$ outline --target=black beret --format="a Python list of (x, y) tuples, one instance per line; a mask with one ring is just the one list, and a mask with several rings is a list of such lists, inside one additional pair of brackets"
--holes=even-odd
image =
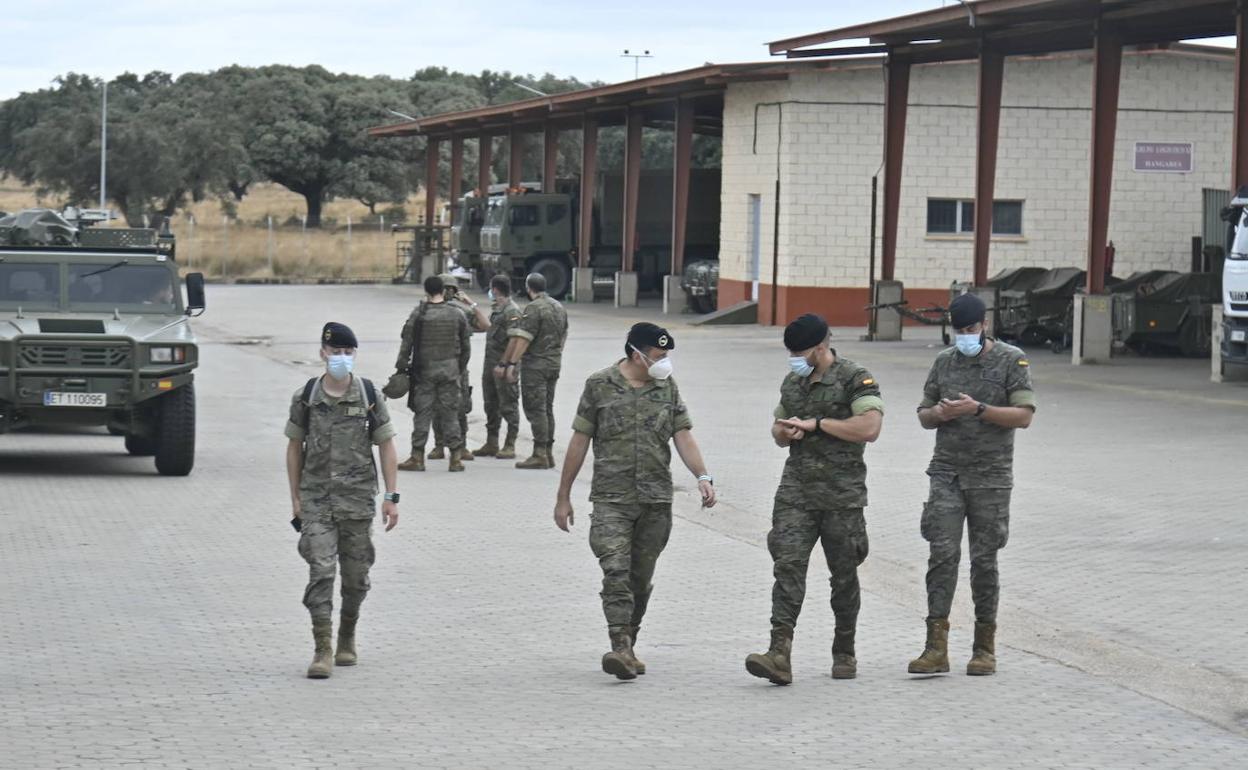
[(341, 348), (359, 348), (358, 341), (352, 330), (344, 324), (333, 322), (327, 322), (323, 328), (321, 339), (322, 344), (330, 347)]
[(627, 340), (628, 344), (638, 349), (653, 348), (665, 350), (674, 350), (675, 346), (674, 339), (667, 330), (651, 323), (641, 322), (631, 327)]
[(984, 321), (986, 316), (986, 306), (982, 299), (974, 294), (967, 293), (958, 296), (951, 301), (949, 309), (951, 326), (956, 330), (968, 327)]
[(814, 314), (804, 314), (790, 323), (786, 328), (784, 334), (784, 342), (787, 349), (791, 351), (801, 351), (810, 349), (826, 341), (829, 329), (827, 322), (821, 316)]

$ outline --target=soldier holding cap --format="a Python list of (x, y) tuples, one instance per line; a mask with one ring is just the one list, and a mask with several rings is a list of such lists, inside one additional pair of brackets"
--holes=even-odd
[(867, 505), (865, 444), (879, 438), (884, 408), (877, 382), (865, 368), (839, 356), (829, 343), (829, 325), (819, 316), (807, 313), (789, 324), (783, 332), (791, 369), (782, 382), (771, 431), (774, 442), (789, 453), (775, 498), (768, 547), (774, 562), (770, 646), (767, 652), (748, 655), (745, 668), (753, 675), (784, 686), (792, 682), (790, 656), (794, 629), (804, 600), (810, 554), (816, 542), (821, 542), (831, 577), (831, 605), (836, 621), (832, 651), (832, 678), (845, 679), (856, 677), (855, 635), (860, 603), (857, 569), (869, 553), (863, 508)]
[(595, 456), (590, 499), (593, 504), (589, 541), (603, 573), (601, 597), (612, 649), (602, 659), (603, 670), (621, 679), (632, 679), (647, 670), (632, 650), (649, 602), (656, 561), (667, 543), (672, 524), (672, 487), (669, 440), (674, 444), (684, 464), (697, 479), (703, 507), (713, 507), (717, 501), (712, 478), (707, 472), (699, 447), (691, 434), (692, 422), (673, 378), (670, 354), (676, 344), (668, 331), (647, 322), (633, 325), (624, 347), (627, 357), (587, 378), (573, 424), (574, 433), (565, 458), (554, 514), (556, 526), (567, 532), (575, 517), (569, 494), (592, 442)]
[[(292, 525), (300, 533), (299, 552), (309, 565), (309, 580), (303, 600), (312, 618), (315, 653), (306, 675), (310, 678), (329, 678), (334, 665), (356, 665), (355, 630), (360, 608), (369, 590), (369, 571), (375, 555), (371, 539), (372, 521), (376, 514), (377, 472), (371, 447), (377, 444), (386, 491), (382, 511), (386, 531), (392, 530), (398, 521), (396, 478), (395, 430), (383, 400), (378, 400), (372, 382), (352, 375), (359, 342), (347, 326), (331, 322), (322, 330), (320, 355), (326, 366), (326, 374), (310, 381), (293, 395), (285, 435), (289, 438), (286, 460), (293, 512)], [(333, 588), (337, 571), (341, 571), (341, 612), (336, 655), (331, 647)]]
[(986, 308), (980, 297), (965, 293), (952, 300), (949, 311), (957, 345), (939, 353), (929, 373), (917, 415), (923, 428), (937, 431), (934, 454), (928, 468), (930, 494), (921, 516), (921, 533), (931, 546), (926, 582), (928, 600), (926, 649), (909, 664), (909, 673), (928, 674), (949, 672), (947, 645), (950, 611), (957, 580), (963, 527), (965, 521), (970, 549), (970, 582), (976, 617), (973, 651), (966, 674), (985, 675), (996, 673), (995, 636), (999, 586), (998, 581), (997, 551), (1007, 545), (1014, 431), (1031, 425), (1036, 405), (1028, 361), (1022, 350), (986, 336), (985, 324)]

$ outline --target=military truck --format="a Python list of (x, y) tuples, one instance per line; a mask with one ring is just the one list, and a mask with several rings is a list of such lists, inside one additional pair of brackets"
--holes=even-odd
[[(574, 192), (539, 193), (519, 192), (489, 198), (480, 236), (483, 268), (487, 276), (501, 271), (510, 274), (514, 281), (533, 271), (545, 275), (550, 295), (560, 297), (569, 292), (576, 255), (580, 197)], [(646, 170), (640, 176), (636, 230), (638, 248), (633, 258), (640, 291), (659, 289), (662, 277), (671, 271), (672, 171)], [(597, 175), (589, 264), (597, 276), (608, 277), (620, 269), (623, 239), (623, 179), (619, 173)], [(721, 172), (717, 169), (696, 169), (691, 172), (685, 253), (686, 263), (718, 258)]]
[(124, 438), (125, 449), (134, 456), (153, 456), (159, 474), (185, 477), (194, 466), (196, 414), (193, 371), (199, 363), (196, 340), (187, 319), (204, 311), (204, 280), (199, 272), (185, 276), (186, 300), (180, 289), (172, 234), (145, 228), (90, 228), (90, 220), (69, 209), (63, 216), (49, 209), (32, 209), (0, 218), (0, 434), (28, 428), (98, 426)]
[[(486, 195), (479, 190), (471, 191), (461, 197), (459, 201), (451, 206), (450, 248), (453, 260), (456, 265), (472, 273), (477, 284), (483, 290), (488, 288), (490, 274), (486, 273), (482, 265), (480, 236), (490, 198), (503, 195), (509, 190), (506, 184), (495, 184), (490, 186)], [(529, 182), (521, 184), (521, 188), (532, 193), (540, 190), (540, 183)]]

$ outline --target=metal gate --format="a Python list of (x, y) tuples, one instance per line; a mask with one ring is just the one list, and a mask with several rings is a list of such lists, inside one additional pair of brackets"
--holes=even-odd
[(1228, 235), (1227, 223), (1223, 222), (1220, 217), (1221, 211), (1230, 204), (1231, 192), (1224, 190), (1205, 187), (1202, 191), (1202, 241), (1207, 246), (1219, 246), (1225, 251), (1228, 247), (1227, 239)]

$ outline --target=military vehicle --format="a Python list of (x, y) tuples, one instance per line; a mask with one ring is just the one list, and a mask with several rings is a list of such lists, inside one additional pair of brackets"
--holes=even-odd
[(31, 209), (0, 218), (0, 434), (27, 428), (97, 426), (123, 437), (126, 450), (135, 456), (154, 456), (156, 469), (161, 475), (186, 476), (194, 466), (196, 414), (193, 371), (198, 366), (198, 348), (187, 318), (204, 311), (204, 280), (199, 272), (185, 276), (186, 300), (180, 288), (172, 233), (145, 228), (90, 227), (96, 216), (69, 209), (62, 216), (49, 209)]
[[(532, 271), (545, 275), (550, 295), (562, 298), (569, 290), (576, 256), (580, 196), (574, 192), (536, 193), (524, 191), (489, 198), (480, 238), (485, 279), (498, 272), (506, 272), (516, 281)], [(636, 228), (637, 248), (633, 261), (641, 292), (660, 289), (662, 277), (671, 271), (672, 171), (645, 170), (640, 177)], [(609, 277), (621, 268), (623, 220), (622, 176), (618, 173), (598, 174), (593, 212), (591, 247), (588, 261), (596, 276)], [(685, 253), (686, 263), (719, 257), (720, 172), (716, 169), (696, 169), (691, 172)]]
[[(470, 191), (451, 207), (450, 249), (453, 260), (456, 265), (472, 273), (477, 284), (483, 290), (488, 289), (490, 275), (482, 267), (480, 233), (484, 223), (489, 199), (507, 193), (509, 187), (504, 184), (490, 185), (486, 195), (479, 190)], [(521, 183), (520, 189), (530, 192), (537, 192), (542, 188), (538, 182)]]

